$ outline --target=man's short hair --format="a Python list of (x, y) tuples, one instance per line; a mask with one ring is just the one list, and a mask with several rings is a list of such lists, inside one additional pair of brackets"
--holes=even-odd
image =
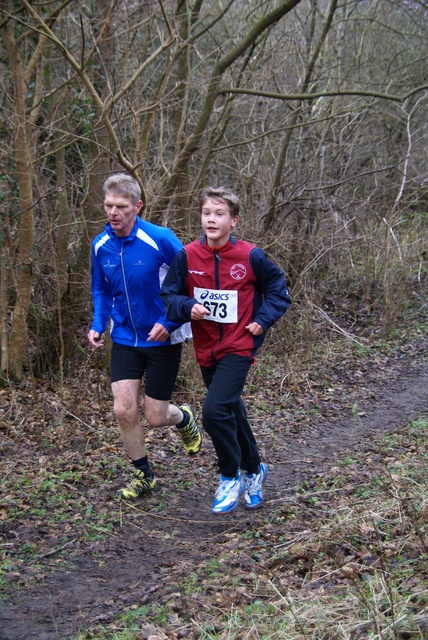
[(219, 201), (224, 202), (229, 206), (231, 217), (234, 218), (238, 216), (240, 211), (240, 201), (238, 197), (231, 191), (224, 187), (208, 187), (203, 190), (201, 197), (200, 204), (200, 211), (202, 211), (203, 205), (208, 198)]
[(141, 200), (141, 188), (137, 180), (129, 174), (125, 173), (115, 173), (104, 181), (103, 188), (104, 196), (108, 193), (130, 198), (134, 204), (135, 204)]

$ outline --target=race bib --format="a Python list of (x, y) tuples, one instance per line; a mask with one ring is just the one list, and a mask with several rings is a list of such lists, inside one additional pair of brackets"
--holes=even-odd
[(198, 302), (206, 307), (211, 312), (203, 319), (214, 321), (220, 323), (237, 323), (238, 319), (238, 291), (210, 289), (194, 287), (194, 297)]

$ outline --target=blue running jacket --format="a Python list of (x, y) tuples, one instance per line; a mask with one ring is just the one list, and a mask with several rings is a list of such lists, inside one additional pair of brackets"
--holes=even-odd
[[(109, 318), (112, 341), (119, 344), (137, 347), (154, 347), (181, 342), (191, 337), (190, 325), (171, 322), (167, 320), (160, 294), (160, 289), (166, 274), (176, 254), (183, 246), (171, 230), (142, 220), (138, 216), (130, 236), (123, 238), (117, 237), (108, 223), (105, 228), (92, 242), (91, 284), (94, 309), (94, 318), (90, 328), (102, 334), (106, 329)], [(148, 334), (157, 322), (165, 326), (172, 336), (165, 342), (147, 342)]]

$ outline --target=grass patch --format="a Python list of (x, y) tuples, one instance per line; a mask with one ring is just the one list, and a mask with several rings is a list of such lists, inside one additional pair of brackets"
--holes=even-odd
[[(243, 508), (220, 529), (197, 524), (210, 518), (208, 504), (192, 514), (192, 498), (211, 485), (214, 465), (208, 446), (195, 461), (180, 456), (181, 444), (171, 430), (148, 430), (146, 436), (151, 457), (160, 487), (147, 501), (125, 506), (114, 500), (115, 489), (127, 480), (130, 470), (112, 413), (110, 398), (95, 398), (96, 384), (88, 394), (76, 388), (61, 406), (54, 391), (43, 393), (43, 403), (35, 403), (29, 392), (10, 390), (1, 426), (5, 453), (1, 484), (0, 510), (4, 543), (0, 543), (0, 591), (9, 600), (48, 580), (55, 581), (55, 573), (73, 572), (84, 554), (114, 572), (113, 552), (123, 553), (127, 532), (158, 541), (166, 553), (156, 561), (157, 571), (149, 577), (149, 590), (130, 581), (130, 588), (115, 593), (77, 622), (82, 628), (73, 640), (142, 640), (152, 636), (162, 640), (179, 638), (220, 640), (269, 639), (311, 640), (382, 639), (428, 638), (427, 462), (427, 419), (422, 417), (397, 434), (388, 434), (367, 453), (334, 456), (330, 471), (314, 460), (313, 476), (293, 492), (289, 487), (260, 511), (250, 515)], [(420, 351), (401, 333), (390, 349), (370, 334), (370, 352), (345, 340), (332, 344), (312, 357), (310, 370), (305, 361), (272, 357), (262, 352), (250, 374), (245, 392), (247, 405), (264, 449), (272, 456), (272, 463), (286, 461), (286, 443), (297, 438), (311, 439), (313, 425), (352, 414), (358, 429), (360, 415), (376, 397), (376, 381), (397, 380), (391, 353), (395, 350), (399, 369)], [(192, 389), (195, 405), (204, 397), (199, 376)], [(189, 401), (187, 387), (181, 401)]]
[(428, 637), (428, 540), (427, 536), (428, 486), (426, 470), (428, 463), (426, 421), (421, 419), (413, 423), (409, 429), (379, 444), (379, 460), (367, 478), (361, 477), (361, 460), (347, 456), (345, 464), (340, 464), (340, 477), (335, 476), (334, 481), (328, 479), (300, 493), (300, 503), (293, 507), (294, 517), (306, 522), (308, 528), (287, 541), (270, 544), (268, 554), (259, 549), (266, 565), (263, 574), (253, 584), (243, 579), (248, 604), (229, 603), (227, 607), (217, 607), (208, 625), (195, 619), (201, 637), (213, 640), (228, 638), (311, 639), (385, 638), (396, 639)]
[(138, 640), (150, 636), (162, 638), (200, 638), (206, 640), (401, 640), (428, 637), (428, 478), (428, 451), (427, 420), (420, 418), (400, 433), (387, 436), (378, 443), (376, 451), (360, 456), (348, 454), (326, 475), (300, 487), (292, 504), (280, 503), (270, 515), (239, 533), (231, 531), (216, 545), (216, 555), (203, 560), (190, 571), (186, 566), (181, 575), (174, 573), (169, 593), (139, 609), (128, 612), (110, 624), (75, 636), (74, 640), (93, 638), (119, 640)]

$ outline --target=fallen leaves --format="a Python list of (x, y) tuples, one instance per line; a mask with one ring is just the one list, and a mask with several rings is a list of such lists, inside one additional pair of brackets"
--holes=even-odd
[[(427, 454), (422, 439), (404, 436), (381, 451), (373, 440), (372, 450), (354, 456), (322, 458), (318, 448), (320, 437), (328, 437), (328, 425), (347, 412), (358, 421), (380, 397), (375, 378), (394, 379), (394, 359), (377, 353), (372, 361), (350, 349), (345, 363), (342, 355), (317, 370), (316, 381), (304, 370), (293, 372), (293, 387), (284, 392), (282, 364), (275, 361), (273, 375), (255, 369), (248, 389), (249, 413), (270, 468), (265, 507), (253, 514), (243, 508), (221, 520), (211, 517), (210, 506), (216, 480), (213, 448), (206, 437), (202, 453), (191, 461), (183, 456), (174, 431), (151, 429), (147, 434), (149, 453), (159, 479), (159, 488), (149, 500), (133, 505), (117, 504), (113, 490), (127, 477), (128, 469), (105, 383), (94, 379), (100, 373), (90, 372), (88, 382), (68, 380), (70, 388), (60, 404), (52, 384), (39, 383), (37, 402), (28, 389), (1, 390), (0, 426), (4, 459), (0, 513), (1, 552), (3, 561), (6, 594), (30, 594), (32, 601), (45, 604), (41, 590), (67, 594), (57, 601), (62, 618), (78, 619), (97, 640), (121, 627), (116, 621), (128, 612), (138, 623), (139, 640), (193, 639), (202, 627), (220, 638), (231, 638), (228, 621), (236, 614), (248, 623), (243, 638), (257, 637), (256, 629), (271, 605), (282, 616), (297, 602), (301, 607), (317, 598), (338, 597), (376, 575), (391, 575), (404, 557), (408, 566), (408, 586), (423, 602), (427, 569), (423, 562), (428, 498), (416, 492), (423, 483), (423, 463), (417, 477), (416, 461)], [(387, 470), (389, 474), (383, 484), (374, 487), (386, 499), (375, 501), (370, 484)], [(288, 467), (293, 460), (304, 481), (289, 485)], [(405, 475), (411, 466), (416, 471), (412, 481)], [(293, 453), (297, 442), (304, 455)], [(395, 371), (405, 367), (400, 359)]]

